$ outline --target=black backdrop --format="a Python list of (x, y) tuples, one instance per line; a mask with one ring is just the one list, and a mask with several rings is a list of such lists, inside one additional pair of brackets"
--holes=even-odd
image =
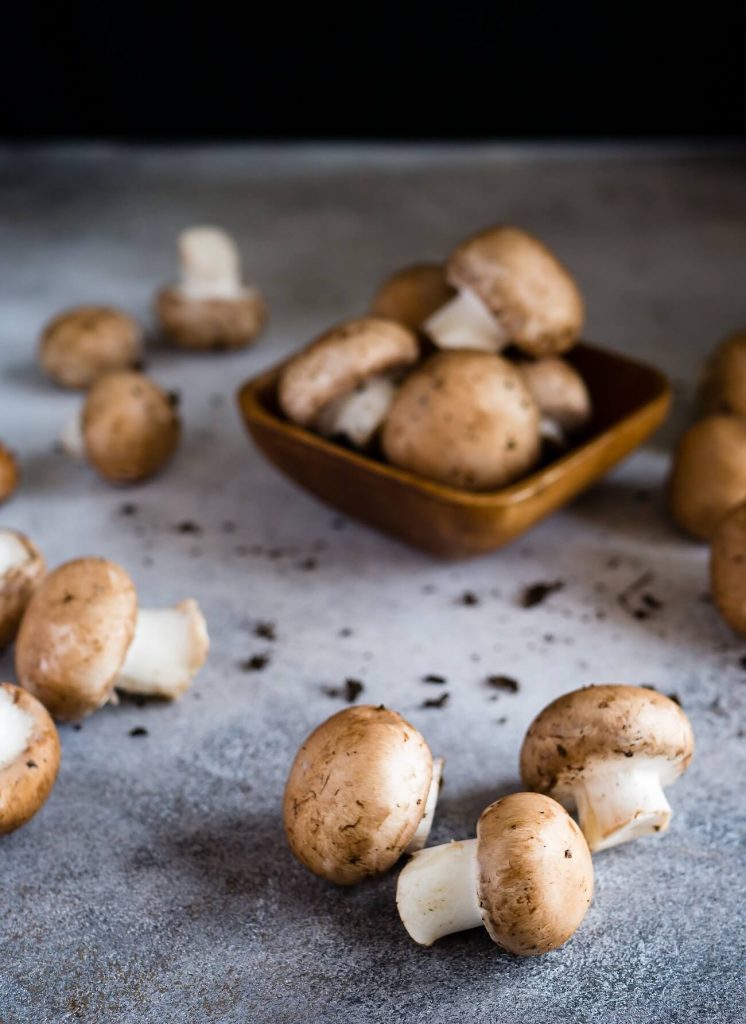
[(288, 1), (235, 5), (205, 0), (193, 6), (116, 4), (83, 0), (42, 4), (5, 4), (2, 35), (0, 137), (198, 138), (375, 138), (408, 139), (657, 136), (743, 136), (746, 122), (742, 35), (722, 5), (702, 5), (687, 16), (684, 6), (492, 2), (392, 2), (298, 6)]

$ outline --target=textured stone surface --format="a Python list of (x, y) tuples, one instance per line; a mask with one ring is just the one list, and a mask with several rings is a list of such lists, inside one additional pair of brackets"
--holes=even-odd
[[(746, 642), (731, 635), (706, 601), (706, 552), (674, 533), (660, 500), (670, 442), (687, 411), (696, 365), (717, 336), (745, 320), (746, 176), (740, 159), (508, 150), (397, 152), (299, 149), (291, 150), (6, 152), (0, 162), (0, 437), (20, 453), (25, 479), (18, 497), (0, 511), (0, 522), (28, 530), (53, 564), (88, 551), (118, 559), (133, 573), (145, 604), (196, 596), (204, 606), (214, 642), (210, 661), (191, 693), (175, 706), (122, 704), (62, 732), (63, 768), (49, 804), (28, 827), (0, 841), (0, 1022), (308, 1021), (638, 1022), (741, 1021), (744, 1013), (744, 715)], [(588, 297), (590, 338), (658, 362), (681, 386), (677, 417), (650, 446), (581, 500), (503, 552), (464, 564), (441, 564), (338, 517), (280, 478), (246, 442), (232, 402), (236, 385), (339, 317), (361, 310), (378, 279), (399, 262), (438, 257), (465, 232), (499, 218), (522, 224), (548, 239), (576, 272)], [(393, 902), (394, 876), (348, 891), (333, 890), (294, 864), (283, 842), (278, 806), (287, 767), (304, 733), (343, 703), (321, 692), (351, 676), (365, 682), (363, 699), (390, 704), (411, 719), (449, 763), (433, 839), (469, 835), (483, 805), (517, 787), (517, 754), (524, 729), (540, 706), (566, 689), (598, 681), (649, 683), (680, 696), (699, 743), (692, 770), (670, 792), (675, 815), (668, 835), (598, 855), (596, 898), (584, 926), (566, 948), (526, 962), (501, 954), (480, 931), (453, 936), (426, 951), (413, 946), (398, 922)], [(167, 386), (182, 391), (185, 441), (169, 472), (149, 485), (119, 492), (53, 449), (54, 436), (78, 399), (49, 388), (32, 366), (35, 340), (45, 317), (77, 301), (111, 301), (146, 316), (151, 292), (174, 272), (174, 233), (192, 221), (221, 222), (238, 235), (248, 275), (267, 290), (272, 326), (254, 352), (208, 359), (154, 350), (150, 368)], [(617, 597), (644, 573), (663, 607), (641, 620)], [(565, 586), (531, 611), (519, 606), (524, 586), (560, 578)], [(483, 681), (498, 672), (520, 680), (516, 696), (495, 691)], [(266, 668), (243, 672), (238, 664), (268, 651)], [(276, 623), (275, 642), (253, 635), (258, 621)], [(442, 710), (421, 707), (443, 689), (451, 696)], [(419, 681), (428, 672), (448, 677), (444, 688)], [(0, 673), (12, 679), (12, 659), (5, 654)], [(199, 533), (178, 531), (182, 522), (198, 523)]]

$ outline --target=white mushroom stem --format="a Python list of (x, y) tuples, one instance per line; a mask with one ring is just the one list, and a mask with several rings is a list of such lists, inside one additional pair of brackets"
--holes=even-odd
[(455, 297), (435, 312), (423, 325), (424, 329), (438, 347), (444, 349), (467, 349), (491, 352), (499, 352), (509, 340), (502, 326), (479, 297), (471, 289), (462, 289)]
[(670, 821), (671, 809), (662, 788), (660, 772), (656, 764), (634, 768), (621, 764), (612, 769), (591, 771), (587, 769), (583, 777), (573, 788), (581, 828), (592, 852), (603, 850), (650, 833), (665, 831)]
[(85, 454), (85, 445), (82, 424), (82, 410), (78, 409), (66, 422), (59, 436), (59, 443), (64, 452), (69, 455), (78, 458), (84, 458)]
[(543, 440), (561, 448), (567, 447), (568, 441), (565, 431), (557, 420), (543, 414), (540, 419), (540, 435)]
[(0, 689), (0, 770), (9, 766), (27, 749), (34, 725), (34, 718), (15, 703), (8, 690)]
[(433, 758), (431, 782), (426, 800), (423, 816), (405, 852), (409, 854), (413, 854), (419, 851), (425, 846), (430, 833), (441, 786), (444, 764), (444, 757)]
[(233, 299), (242, 295), (240, 256), (233, 239), (224, 231), (211, 227), (196, 227), (182, 232), (178, 242), (181, 268), (180, 290), (185, 297), (196, 300), (223, 299)]
[(431, 847), (415, 854), (399, 875), (396, 898), (399, 915), (407, 931), (417, 943), (428, 946), (444, 935), (476, 927), (482, 923), (478, 894), (477, 840), (473, 839)]
[(205, 662), (209, 646), (206, 622), (196, 602), (189, 599), (171, 608), (161, 609), (141, 609), (138, 613), (135, 633), (116, 684), (117, 689), (128, 693), (172, 699), (181, 695), (188, 689), (195, 674)]
[(397, 386), (390, 376), (381, 375), (369, 379), (354, 391), (330, 402), (323, 408), (316, 422), (317, 428), (322, 435), (327, 437), (346, 436), (356, 447), (363, 447), (368, 444), (385, 419), (391, 406)]
[(19, 567), (33, 557), (24, 543), (15, 531), (8, 529), (0, 529), (0, 581), (11, 570)]

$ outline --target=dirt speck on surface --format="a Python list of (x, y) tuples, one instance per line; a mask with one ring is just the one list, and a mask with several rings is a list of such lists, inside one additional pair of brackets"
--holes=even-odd
[(467, 590), (459, 596), (456, 603), (468, 607), (476, 606), (480, 604), (480, 597), (473, 592)]
[(429, 673), (422, 677), (422, 681), (425, 683), (439, 685), (445, 684), (447, 681), (446, 677), (439, 674), (433, 673)]
[(487, 676), (486, 683), (487, 685), (502, 692), (513, 694), (517, 693), (520, 689), (520, 685), (518, 681), (512, 677), (500, 674)]
[(252, 656), (239, 664), (239, 668), (245, 672), (261, 671), (266, 668), (270, 661), (270, 653), (260, 653)]
[(529, 609), (537, 606), (541, 604), (549, 597), (563, 589), (565, 585), (564, 581), (559, 580), (548, 582), (538, 582), (530, 585), (525, 588), (520, 598), (520, 604), (522, 608)]
[(276, 627), (275, 623), (268, 621), (258, 621), (255, 626), (253, 632), (255, 636), (273, 642), (277, 641)]
[(354, 703), (366, 687), (360, 680), (352, 678), (347, 678), (342, 687), (336, 687), (326, 686), (322, 687), (322, 692), (327, 696), (334, 698), (342, 698), (348, 703)]
[(183, 520), (176, 524), (174, 528), (177, 533), (185, 535), (201, 535), (203, 531), (202, 527), (199, 524), (192, 520)]
[(133, 737), (144, 737), (149, 735), (148, 729), (142, 726), (138, 726), (129, 730), (128, 736)]
[(445, 707), (449, 699), (450, 695), (447, 691), (438, 697), (424, 700), (421, 706), (423, 708), (428, 708), (439, 709)]

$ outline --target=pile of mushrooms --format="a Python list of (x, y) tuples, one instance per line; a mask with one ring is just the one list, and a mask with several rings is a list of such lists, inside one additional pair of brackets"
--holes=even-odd
[(589, 424), (592, 413), (591, 399), (582, 376), (561, 356), (578, 341), (583, 321), (583, 301), (573, 277), (539, 240), (516, 228), (500, 225), (473, 236), (456, 248), (445, 265), (420, 263), (397, 272), (378, 289), (368, 317), (342, 322), (320, 336), (285, 365), (278, 384), (278, 400), (284, 414), (296, 424), (380, 456), (399, 468), (457, 488), (482, 492), (506, 485), (532, 471), (542, 455), (542, 441), (562, 449)]

